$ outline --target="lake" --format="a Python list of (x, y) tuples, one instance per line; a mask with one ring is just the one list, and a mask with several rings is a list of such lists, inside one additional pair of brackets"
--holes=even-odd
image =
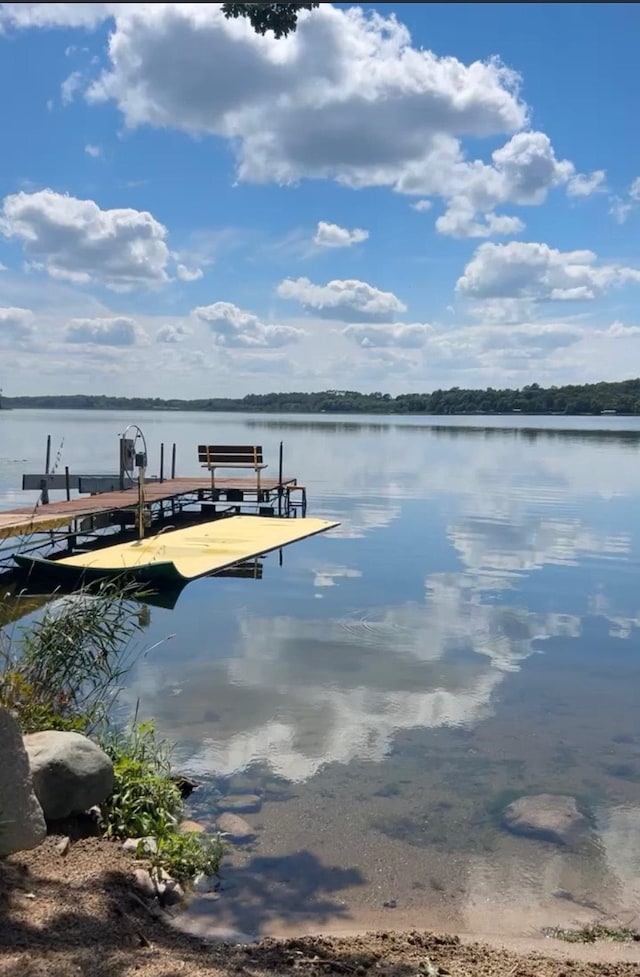
[[(157, 471), (160, 442), (176, 442), (178, 475), (197, 474), (197, 443), (261, 443), (275, 475), (279, 442), (284, 441), (285, 470), (308, 486), (309, 514), (341, 521), (338, 529), (263, 558), (262, 580), (211, 578), (190, 583), (171, 610), (152, 606), (143, 649), (129, 676), (120, 706), (156, 720), (159, 732), (177, 744), (176, 764), (203, 784), (192, 797), (191, 817), (212, 825), (223, 796), (253, 794), (247, 818), (256, 840), (234, 853), (225, 869), (221, 892), (196, 898), (186, 923), (198, 933), (265, 933), (395, 927), (445, 928), (478, 935), (534, 936), (542, 928), (604, 918), (637, 923), (640, 897), (640, 418), (329, 417), (155, 413), (139, 414), (16, 411), (0, 413), (0, 508), (25, 504), (20, 475), (43, 467), (46, 434), (52, 433), (53, 456), (73, 471), (110, 471), (117, 467), (117, 435), (134, 419), (148, 437), (151, 472)], [(565, 847), (508, 833), (501, 812), (515, 797), (542, 794), (571, 795), (592, 826), (580, 845)]]

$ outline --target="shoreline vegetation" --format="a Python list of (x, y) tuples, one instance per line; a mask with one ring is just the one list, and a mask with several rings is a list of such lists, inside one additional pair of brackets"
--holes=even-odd
[(143, 397), (123, 397), (83, 394), (3, 397), (0, 406), (5, 409), (134, 410), (259, 413), (337, 413), (405, 415), (414, 414), (444, 415), (451, 414), (500, 415), (513, 413), (555, 415), (598, 415), (603, 414), (640, 415), (640, 377), (617, 382), (542, 387), (536, 383), (513, 389), (466, 389), (457, 387), (425, 393), (408, 393), (395, 396), (377, 391), (369, 393), (345, 390), (330, 390), (319, 392), (285, 392), (262, 394), (249, 394), (241, 398), (166, 399)]
[[(128, 844), (130, 850), (150, 867), (147, 885), (156, 896), (162, 883), (188, 886), (199, 876), (215, 879), (225, 850), (220, 832), (209, 835), (188, 829), (183, 798), (189, 794), (179, 784), (190, 784), (171, 769), (172, 746), (157, 736), (153, 722), (139, 722), (137, 714), (124, 720), (117, 715), (116, 707), (123, 680), (143, 650), (136, 640), (144, 626), (139, 603), (149, 593), (135, 585), (117, 581), (79, 590), (70, 596), (56, 597), (33, 620), (17, 628), (0, 628), (0, 704), (17, 722), (23, 736), (54, 732), (80, 734), (101, 749), (113, 769), (112, 792), (98, 804), (91, 817), (99, 834), (106, 839)], [(85, 817), (85, 810), (74, 810), (71, 815)], [(45, 818), (51, 817), (42, 801)], [(2, 801), (0, 797), (0, 822), (2, 818)]]

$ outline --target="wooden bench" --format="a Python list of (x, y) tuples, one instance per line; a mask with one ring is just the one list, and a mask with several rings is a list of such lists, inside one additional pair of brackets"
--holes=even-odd
[(269, 466), (263, 462), (263, 452), (261, 446), (232, 446), (224, 445), (220, 446), (200, 445), (198, 449), (198, 455), (201, 466), (208, 469), (211, 473), (211, 487), (215, 489), (215, 470), (219, 468), (240, 469), (252, 469), (256, 474), (256, 489), (260, 493), (260, 475), (262, 470)]

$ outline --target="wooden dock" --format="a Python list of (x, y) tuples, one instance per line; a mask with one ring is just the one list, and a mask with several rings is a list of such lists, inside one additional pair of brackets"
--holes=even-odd
[[(144, 486), (144, 502), (147, 509), (159, 508), (166, 504), (182, 507), (200, 502), (214, 504), (248, 503), (247, 495), (254, 505), (271, 504), (280, 497), (284, 497), (286, 509), (290, 511), (292, 494), (300, 493), (300, 498), (306, 504), (306, 490), (293, 478), (274, 479), (262, 478), (258, 493), (255, 478), (216, 478), (213, 491), (210, 476), (202, 477), (182, 477), (146, 482)], [(0, 513), (0, 541), (53, 531), (87, 519), (114, 514), (114, 523), (117, 523), (117, 513), (136, 510), (138, 503), (138, 485), (131, 488), (18, 508)]]

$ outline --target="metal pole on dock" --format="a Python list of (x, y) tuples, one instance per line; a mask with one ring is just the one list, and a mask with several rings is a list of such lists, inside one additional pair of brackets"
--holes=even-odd
[(176, 475), (176, 443), (173, 443), (172, 450), (171, 476), (172, 479), (175, 479)]
[(282, 500), (283, 488), (282, 484), (283, 480), (283, 443), (281, 440), (279, 447), (279, 472), (278, 495), (278, 516), (281, 517), (282, 513)]
[(164, 480), (164, 443), (161, 443), (160, 448), (160, 473), (159, 475), (161, 484)]
[(48, 490), (47, 477), (49, 474), (51, 458), (51, 437), (50, 433), (47, 437), (45, 464), (45, 479), (42, 480), (41, 485), (41, 496), (42, 504), (45, 505), (49, 503), (49, 495)]
[(71, 498), (70, 483), (70, 476), (69, 467), (65, 465), (65, 478), (66, 498), (69, 502)]

